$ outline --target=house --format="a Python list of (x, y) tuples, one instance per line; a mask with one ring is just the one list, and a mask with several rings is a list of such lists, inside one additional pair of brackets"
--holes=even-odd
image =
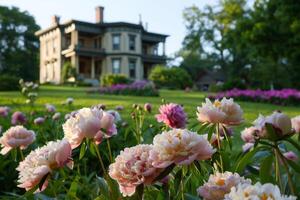
[(212, 70), (204, 69), (198, 76), (197, 80), (195, 86), (196, 84), (197, 89), (201, 90), (202, 91), (208, 91), (211, 86), (215, 85), (219, 85), (219, 86), (223, 84), (226, 80), (226, 78), (223, 72), (219, 70)]
[(110, 23), (104, 21), (104, 7), (96, 7), (96, 19), (95, 23), (86, 22), (75, 20), (70, 20), (60, 24), (60, 19), (57, 15), (52, 17), (52, 23), (50, 27), (36, 32), (40, 42), (40, 83), (51, 82), (57, 84), (62, 82), (61, 72), (64, 63), (69, 62), (76, 68), (77, 75), (82, 79), (93, 84), (97, 84), (101, 75), (110, 74), (124, 74), (131, 79), (136, 80), (147, 79), (149, 72), (154, 65), (166, 63), (165, 48), (165, 43), (168, 35), (150, 32), (143, 27), (142, 23), (136, 24), (121, 22), (114, 22)]

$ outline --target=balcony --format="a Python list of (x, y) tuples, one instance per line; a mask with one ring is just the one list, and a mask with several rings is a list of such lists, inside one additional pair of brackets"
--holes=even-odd
[(97, 48), (84, 46), (78, 45), (70, 45), (70, 46), (62, 51), (62, 55), (66, 55), (64, 56), (68, 57), (75, 52), (76, 54), (84, 56), (89, 56), (100, 57), (104, 56), (105, 52), (105, 49), (101, 48)]
[(159, 63), (163, 64), (167, 62), (166, 61), (167, 57), (165, 55), (151, 54), (144, 54), (146, 53), (142, 54), (142, 58), (143, 62), (154, 63), (161, 64)]

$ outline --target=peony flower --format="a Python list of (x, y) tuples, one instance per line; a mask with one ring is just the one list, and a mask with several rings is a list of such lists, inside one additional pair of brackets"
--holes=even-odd
[(96, 108), (90, 109), (92, 108), (81, 108), (74, 116), (70, 116), (70, 117), (63, 125), (64, 134), (64, 138), (71, 144), (72, 149), (73, 149), (79, 146), (84, 138), (94, 138), (99, 131), (101, 131), (101, 126), (100, 122), (103, 115), (103, 111)]
[(229, 194), (226, 194), (224, 200), (246, 200), (244, 199), (251, 200), (279, 200), (296, 200), (296, 197), (292, 196), (286, 196), (281, 194), (279, 189), (277, 185), (274, 185), (270, 183), (262, 184), (258, 182), (254, 185), (246, 184), (240, 184), (237, 186), (232, 188)]
[(151, 184), (154, 179), (158, 176), (162, 169), (158, 169), (153, 166), (149, 157), (151, 151), (152, 151), (153, 147), (152, 145), (142, 144), (130, 148), (126, 148), (122, 151), (120, 153), (116, 158), (114, 163), (109, 166), (109, 173), (110, 177), (118, 182), (120, 190), (124, 197), (127, 196), (132, 196), (135, 192), (137, 186), (141, 184)]
[(117, 123), (122, 121), (121, 115), (119, 114), (120, 113), (114, 110), (109, 110), (106, 112), (114, 116), (114, 122)]
[(293, 161), (297, 161), (298, 159), (297, 153), (296, 155), (293, 151), (289, 151), (287, 152), (286, 152), (282, 155), (287, 159)]
[(45, 104), (45, 105), (47, 112), (49, 112), (54, 113), (56, 110), (55, 106), (50, 104)]
[(119, 105), (115, 107), (115, 110), (120, 111), (121, 111), (125, 108), (123, 106)]
[(264, 138), (269, 137), (269, 136), (265, 127), (266, 123), (270, 124), (274, 127), (276, 134), (280, 137), (284, 136), (284, 135), (292, 133), (292, 123), (290, 118), (286, 115), (280, 112), (275, 111), (273, 114), (266, 117), (262, 116), (264, 115), (259, 115), (259, 116), (253, 123), (257, 128), (261, 129), (260, 137)]
[(54, 120), (58, 120), (61, 116), (61, 113), (57, 112), (52, 116), (53, 121)]
[(206, 183), (202, 186), (197, 189), (198, 195), (202, 197), (203, 197), (204, 200), (223, 200), (225, 195), (229, 193), (230, 192), (232, 187), (236, 186), (239, 184), (251, 184), (251, 180), (249, 179), (245, 179), (244, 177), (240, 177), (240, 175), (236, 173), (228, 172), (220, 173), (218, 172), (215, 174), (210, 175), (208, 182)]
[(198, 112), (197, 113), (198, 119), (200, 122), (215, 123), (221, 123), (227, 125), (237, 125), (243, 122), (243, 112), (239, 105), (235, 103), (234, 102), (232, 98), (230, 99), (223, 98), (221, 101), (217, 100), (215, 100), (213, 104), (208, 98), (206, 98), (206, 102), (201, 104), (203, 105), (202, 106), (197, 108)]
[(70, 97), (66, 99), (66, 104), (68, 105), (72, 105), (74, 101), (74, 99)]
[(145, 103), (144, 106), (144, 110), (149, 113), (151, 113), (152, 109), (152, 105), (149, 103)]
[(244, 142), (249, 143), (255, 143), (255, 141), (258, 137), (259, 138), (261, 130), (259, 130), (261, 129), (253, 126), (252, 127), (246, 128), (241, 132), (241, 137)]
[(26, 149), (28, 145), (30, 145), (35, 139), (35, 134), (33, 131), (29, 130), (28, 130), (22, 126), (16, 126), (9, 128), (6, 132), (5, 131), (0, 139), (0, 142), (2, 149), (0, 153), (3, 155), (7, 154), (11, 149), (15, 148)]
[(254, 143), (246, 143), (242, 146), (243, 152), (246, 152), (250, 150), (254, 145)]
[(113, 115), (108, 112), (103, 112), (103, 115), (100, 122), (101, 126), (101, 129), (104, 129), (105, 131), (104, 135), (107, 137), (110, 137), (117, 134), (117, 131), (115, 123), (114, 125), (115, 117)]
[[(49, 142), (44, 146), (33, 151), (21, 162), (17, 168), (17, 171), (19, 171), (18, 187), (26, 189), (27, 191), (33, 188), (40, 183), (40, 181), (54, 170), (62, 167), (66, 165), (72, 169), (73, 162), (71, 159), (71, 154), (72, 152), (70, 144), (65, 140), (59, 140), (55, 142)], [(43, 185), (41, 191), (46, 188), (48, 183), (47, 178)]]
[(180, 165), (188, 165), (195, 160), (205, 160), (211, 158), (214, 151), (211, 145), (204, 136), (198, 134), (194, 132), (189, 131), (185, 129), (175, 129), (156, 135), (153, 140), (153, 149), (155, 150), (150, 153), (150, 156), (153, 161), (153, 165), (158, 168), (165, 168), (174, 163)]
[(291, 119), (292, 124), (292, 128), (294, 129), (296, 133), (300, 133), (300, 116), (298, 116)]
[(39, 125), (43, 124), (45, 122), (45, 118), (41, 117), (37, 117), (39, 118), (34, 119), (34, 124)]
[(26, 123), (27, 121), (25, 114), (21, 113), (23, 112), (17, 111), (15, 112), (14, 112), (11, 118), (11, 124), (14, 125), (20, 124), (22, 125)]
[(166, 125), (172, 128), (184, 128), (186, 124), (187, 117), (182, 106), (181, 106), (177, 104), (171, 103), (169, 104), (161, 105), (159, 109), (160, 114), (157, 114), (156, 117), (157, 121), (165, 123)]
[(0, 117), (7, 117), (10, 111), (10, 108), (6, 106), (2, 106), (4, 107), (0, 107)]

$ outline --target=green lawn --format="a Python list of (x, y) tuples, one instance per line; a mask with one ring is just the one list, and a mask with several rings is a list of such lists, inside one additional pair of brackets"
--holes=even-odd
[[(122, 105), (126, 108), (123, 112), (123, 117), (127, 118), (125, 115), (126, 110), (130, 112), (132, 104), (142, 104), (147, 102), (152, 103), (154, 107), (153, 112), (154, 113), (158, 112), (158, 108), (164, 98), (166, 102), (172, 102), (184, 105), (185, 109), (190, 119), (195, 118), (196, 107), (200, 105), (204, 100), (206, 93), (194, 92), (187, 93), (183, 91), (167, 90), (160, 90), (160, 97), (147, 97), (125, 96), (109, 95), (89, 94), (86, 92), (88, 88), (82, 88), (55, 86), (41, 86), (39, 93), (39, 97), (36, 103), (36, 110), (43, 110), (46, 103), (54, 104), (60, 112), (64, 113), (70, 110), (60, 104), (68, 97), (73, 97), (75, 100), (74, 105), (74, 109), (76, 109), (101, 103), (106, 105), (108, 109), (112, 109), (118, 105)], [(292, 117), (300, 114), (300, 107), (279, 106), (275, 105), (258, 103), (239, 102), (245, 113), (246, 122), (249, 123), (257, 117), (259, 113), (264, 114), (269, 114), (275, 110), (280, 110), (286, 113)], [(14, 109), (19, 109), (23, 111), (28, 111), (32, 108), (24, 103), (25, 99), (21, 96), (20, 92), (0, 92), (0, 105), (6, 105), (11, 107)]]

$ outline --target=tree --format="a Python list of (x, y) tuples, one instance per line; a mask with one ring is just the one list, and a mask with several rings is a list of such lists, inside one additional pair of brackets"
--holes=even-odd
[(8, 7), (0, 6), (0, 60), (1, 64), (0, 73), (3, 74), (13, 75), (22, 78), (26, 80), (34, 80), (38, 79), (38, 55), (39, 47), (38, 38), (33, 34), (41, 28), (36, 24), (35, 20), (28, 12), (24, 11), (24, 12), (15, 7)]

